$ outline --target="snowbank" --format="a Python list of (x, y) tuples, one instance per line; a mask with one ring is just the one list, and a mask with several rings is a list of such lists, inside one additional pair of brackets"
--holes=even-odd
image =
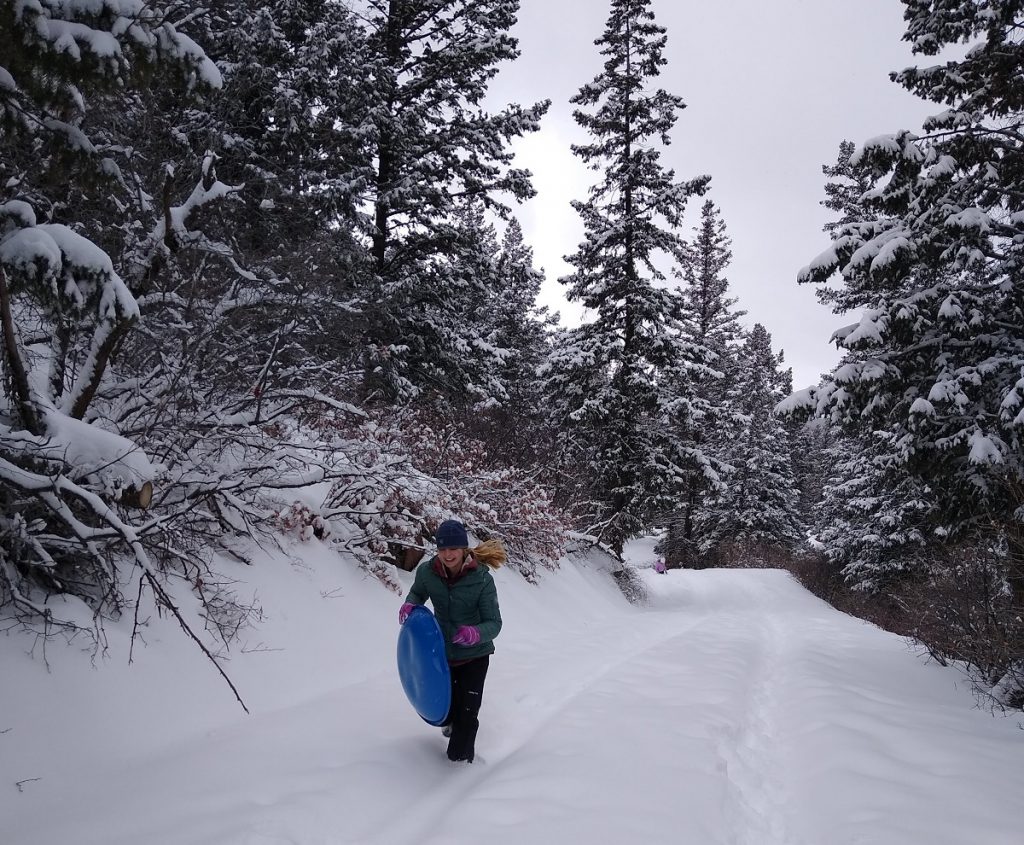
[[(109, 628), (107, 653), (90, 666), (77, 647), (44, 646), (11, 630), (1, 639), (0, 806), (5, 845), (148, 845), (294, 843), (522, 844), (631, 842), (772, 845), (911, 845), (1017, 845), (1024, 820), (1024, 735), (1014, 720), (981, 711), (955, 671), (926, 663), (906, 642), (828, 607), (778, 570), (639, 571), (650, 600), (643, 608), (627, 604), (604, 566), (569, 562), (533, 587), (509, 570), (496, 573), (505, 623), (487, 682), (476, 764), (453, 767), (444, 757), (441, 733), (420, 721), (405, 701), (394, 668), (396, 617), (401, 598), (315, 542), (237, 570), (239, 596), (257, 592), (266, 616), (225, 665), (253, 713), (246, 717), (212, 669), (166, 619), (150, 618), (131, 666), (126, 661), (131, 619)], [(649, 543), (633, 546), (637, 565), (650, 566)], [(412, 574), (396, 574), (406, 588)]]

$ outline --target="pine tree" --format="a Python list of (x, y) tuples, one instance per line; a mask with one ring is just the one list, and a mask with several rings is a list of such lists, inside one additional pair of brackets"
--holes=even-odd
[[(709, 198), (702, 206), (700, 224), (694, 228), (695, 236), (686, 246), (682, 267), (684, 336), (713, 353), (712, 372), (695, 380), (694, 390), (721, 410), (714, 424), (702, 426), (694, 435), (705, 451), (728, 465), (741, 425), (735, 417), (741, 379), (741, 362), (737, 350), (745, 335), (739, 320), (746, 312), (736, 309), (737, 300), (729, 295), (729, 283), (725, 273), (732, 259), (731, 242), (720, 210)], [(708, 483), (701, 474), (695, 473), (690, 476), (688, 487), (666, 519), (667, 535), (664, 552), (670, 565), (695, 565), (700, 554), (693, 533), (699, 520)]]
[(499, 385), (489, 378), (501, 360), (484, 344), (478, 343), (469, 311), (473, 304), (489, 298), (485, 281), (457, 271), (460, 235), (454, 219), (460, 198), (472, 199), (501, 215), (508, 212), (501, 195), (520, 200), (532, 195), (528, 172), (508, 167), (512, 157), (509, 141), (536, 128), (549, 103), (544, 102), (525, 109), (515, 104), (493, 115), (483, 111), (480, 104), (499, 65), (518, 56), (517, 40), (509, 34), (519, 7), (517, 0), (391, 0), (369, 4), (363, 136), (368, 142), (367, 202), (372, 208), (369, 237), (375, 283), (369, 297), (378, 304), (363, 337), (367, 395), (407, 399), (428, 391), (456, 400), (502, 398)]
[(822, 491), (822, 497), (815, 507), (813, 532), (827, 559), (851, 587), (871, 593), (883, 592), (908, 577), (927, 571), (927, 548), (933, 533), (934, 506), (931, 491), (910, 475), (893, 455), (884, 433), (866, 434), (855, 437), (836, 437), (823, 456), (830, 470)]
[[(826, 455), (826, 451), (837, 436), (823, 420), (801, 420), (787, 414), (778, 414), (789, 434), (790, 444), (790, 461), (798, 494), (798, 513), (803, 524), (811, 531), (815, 521), (814, 517), (815, 509), (822, 498), (824, 485), (832, 467)], [(781, 391), (786, 398), (792, 393), (792, 381)]]
[(694, 229), (696, 236), (687, 247), (682, 265), (684, 282), (685, 324), (690, 337), (708, 346), (721, 356), (743, 339), (743, 331), (739, 320), (747, 312), (736, 309), (737, 299), (728, 295), (729, 285), (725, 272), (732, 260), (731, 242), (721, 211), (709, 198), (703, 203), (700, 224)]
[[(128, 189), (124, 156), (131, 143), (112, 118), (111, 101), (129, 105), (143, 88), (168, 86), (178, 98), (190, 99), (221, 86), (220, 72), (197, 44), (174, 27), (174, 7), (166, 4), (70, 3), (42, 0), (30, 4), (0, 1), (0, 141), (10, 153), (0, 163), (0, 299), (4, 383), (0, 411), (0, 606), (12, 603), (16, 611), (70, 626), (39, 600), (52, 593), (80, 596), (101, 615), (119, 610), (121, 584), (114, 559), (127, 557), (156, 594), (166, 599), (158, 574), (132, 525), (114, 508), (119, 504), (148, 505), (156, 470), (136, 443), (116, 432), (116, 423), (98, 424), (99, 393), (133, 390), (113, 365), (116, 352), (140, 323), (140, 305), (109, 254), (100, 246), (106, 234), (96, 221), (117, 220), (118, 204), (98, 197), (98, 186)], [(42, 357), (32, 348), (41, 342), (50, 344)]]
[[(846, 228), (855, 226), (863, 220), (870, 220), (877, 210), (869, 211), (865, 205), (877, 183), (873, 173), (855, 165), (856, 145), (851, 141), (845, 140), (840, 143), (836, 162), (832, 165), (822, 165), (822, 172), (828, 178), (824, 187), (826, 197), (820, 204), (836, 213), (836, 219), (826, 223), (823, 228), (833, 238), (841, 237)], [(816, 290), (818, 300), (838, 311), (850, 310), (866, 303), (858, 292), (846, 286), (838, 287), (821, 286)]]
[(962, 58), (894, 74), (892, 78), (913, 93), (943, 105), (943, 111), (925, 122), (921, 136), (906, 131), (873, 139), (851, 160), (857, 173), (875, 186), (862, 199), (865, 215), (834, 230), (832, 246), (800, 274), (803, 281), (824, 282), (837, 270), (843, 279), (842, 306), (865, 308), (861, 320), (836, 336), (856, 357), (842, 364), (822, 386), (799, 395), (788, 405), (803, 405), (855, 430), (870, 427), (887, 433), (886, 441), (908, 470), (937, 495), (934, 517), (957, 537), (985, 526), (995, 526), (1008, 542), (1008, 585), (1018, 607), (1024, 606), (1024, 532), (1020, 518), (1024, 477), (1020, 429), (1024, 421), (1024, 385), (1021, 381), (1024, 314), (1020, 275), (1024, 254), (1024, 171), (1017, 165), (1024, 153), (1024, 142), (1016, 128), (1022, 121), (1024, 47), (1018, 35), (1024, 20), (1019, 2), (992, 0), (971, 4), (918, 0), (906, 0), (907, 39), (917, 53), (932, 56), (958, 41), (975, 42)]
[(501, 240), (495, 267), (497, 276), (494, 294), (489, 306), (489, 318), (495, 326), (495, 345), (503, 351), (504, 358), (499, 373), (507, 397), (505, 401), (488, 409), (487, 420), (493, 432), (489, 442), (495, 454), (515, 466), (530, 467), (546, 461), (553, 449), (552, 434), (538, 370), (547, 357), (550, 345), (550, 335), (558, 319), (537, 301), (544, 275), (534, 265), (533, 250), (526, 244), (520, 223), (514, 217), (509, 220)]
[(822, 173), (829, 178), (824, 187), (826, 197), (820, 204), (838, 214), (837, 219), (825, 224), (824, 231), (831, 233), (843, 226), (860, 220), (864, 213), (864, 197), (873, 186), (873, 180), (853, 164), (856, 147), (853, 141), (843, 140), (839, 146), (836, 162), (832, 165), (822, 165)]
[(663, 510), (688, 473), (703, 459), (688, 435), (702, 403), (687, 387), (706, 363), (707, 351), (681, 336), (679, 295), (667, 289), (658, 258), (683, 259), (684, 243), (678, 232), (688, 198), (705, 191), (709, 176), (681, 182), (661, 164), (657, 142), (666, 146), (683, 101), (661, 89), (647, 89), (664, 64), (665, 29), (657, 25), (647, 0), (613, 0), (604, 35), (595, 42), (606, 58), (603, 71), (572, 98), (576, 122), (590, 134), (592, 142), (573, 146), (574, 153), (601, 177), (586, 200), (572, 203), (584, 222), (585, 240), (568, 260), (576, 271), (561, 281), (568, 287), (567, 297), (594, 311), (597, 318), (574, 331), (552, 359), (550, 388), (567, 428), (566, 439), (578, 449), (585, 471), (593, 480), (590, 530), (620, 554), (624, 542), (643, 528), (654, 513)]
[(739, 385), (736, 408), (743, 415), (744, 423), (728, 453), (728, 460), (732, 467), (724, 488), (709, 497), (697, 513), (696, 533), (701, 551), (714, 557), (725, 547), (732, 546), (757, 552), (770, 548), (792, 553), (803, 541), (804, 527), (798, 511), (798, 496), (792, 464), (789, 433), (782, 421), (774, 415), (773, 409), (788, 391), (788, 374), (780, 370), (781, 356), (773, 353), (770, 334), (760, 323), (755, 325), (739, 353), (743, 375)]
[[(266, 3), (247, 2), (219, 2), (190, 20), (191, 32), (210, 46), (223, 70), (224, 96), (200, 104), (182, 103), (158, 90), (144, 93), (129, 109), (130, 120), (144, 129), (123, 169), (140, 189), (122, 200), (129, 210), (113, 244), (141, 306), (140, 330), (122, 346), (125, 373), (146, 380), (148, 401), (142, 404), (129, 395), (111, 395), (108, 411), (120, 428), (163, 457), (170, 483), (160, 504), (172, 512), (194, 511), (184, 532), (207, 532), (210, 543), (248, 523), (230, 515), (282, 476), (274, 465), (288, 445), (275, 421), (344, 401), (352, 392), (353, 379), (344, 377), (355, 355), (351, 342), (365, 307), (357, 288), (364, 271), (355, 226), (353, 117), (348, 111), (361, 32), (340, 4), (286, 0)], [(248, 454), (243, 466), (225, 459), (229, 450)], [(194, 516), (196, 502), (204, 501), (209, 521)], [(166, 518), (163, 525), (180, 527), (182, 523)]]

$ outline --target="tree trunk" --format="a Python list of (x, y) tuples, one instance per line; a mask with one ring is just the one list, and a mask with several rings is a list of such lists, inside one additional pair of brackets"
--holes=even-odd
[(404, 571), (413, 571), (421, 561), (425, 553), (423, 549), (395, 544), (389, 544), (391, 553), (396, 566)]
[(4, 352), (22, 424), (31, 434), (42, 435), (41, 425), (36, 408), (32, 400), (28, 377), (17, 341), (11, 309), (11, 301), (6, 274), (0, 266), (0, 318), (4, 339)]
[(135, 318), (124, 319), (110, 327), (109, 333), (95, 350), (93, 360), (91, 364), (92, 369), (86, 382), (75, 397), (69, 415), (75, 419), (82, 420), (101, 382), (108, 363), (121, 340), (135, 321)]

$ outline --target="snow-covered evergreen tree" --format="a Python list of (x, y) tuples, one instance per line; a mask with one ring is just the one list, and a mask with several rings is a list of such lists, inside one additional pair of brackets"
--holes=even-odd
[[(363, 39), (352, 16), (336, 3), (279, 1), (270, 3), (218, 3), (192, 24), (215, 51), (225, 76), (225, 94), (204, 109), (182, 108), (164, 98), (144, 103), (153, 132), (136, 146), (140, 182), (163, 162), (159, 183), (144, 185), (163, 199), (142, 209), (144, 221), (129, 248), (139, 284), (152, 291), (152, 306), (167, 313), (159, 321), (168, 326), (188, 324), (191, 348), (212, 343), (203, 373), (248, 391), (260, 384), (263, 398), (277, 385), (291, 387), (325, 381), (322, 362), (307, 370), (301, 364), (314, 348), (320, 357), (347, 352), (341, 338), (352, 337), (361, 305), (355, 292), (361, 275), (360, 252), (350, 232), (355, 226), (356, 143), (350, 135), (357, 116), (348, 113), (358, 73), (351, 63)], [(214, 217), (192, 203), (195, 182), (209, 182), (212, 172), (231, 188), (228, 201), (220, 204)], [(190, 213), (176, 228), (161, 225), (171, 206)], [(199, 306), (187, 320), (175, 313), (179, 303), (191, 301)], [(196, 321), (214, 323), (204, 332)], [(226, 295), (235, 305), (216, 304)], [(223, 307), (232, 309), (227, 321)]]
[(935, 518), (956, 536), (994, 525), (1007, 539), (1008, 584), (1018, 608), (1024, 604), (1024, 472), (1020, 434), (1024, 419), (1024, 342), (1020, 268), (1024, 257), (1024, 172), (1016, 164), (1024, 153), (1024, 139), (1016, 128), (1022, 122), (1024, 46), (1018, 34), (1024, 22), (1021, 4), (1007, 0), (988, 0), (972, 4), (906, 0), (907, 39), (916, 52), (930, 57), (959, 42), (969, 45), (964, 55), (933, 66), (906, 69), (892, 77), (908, 90), (945, 107), (925, 123), (921, 135), (905, 131), (868, 140), (852, 161), (858, 175), (871, 179), (874, 188), (863, 197), (864, 216), (835, 229), (832, 246), (800, 273), (803, 281), (824, 282), (837, 270), (843, 279), (842, 308), (864, 308), (860, 321), (836, 334), (842, 346), (857, 353), (820, 386), (798, 394), (789, 406), (801, 405), (857, 430), (870, 427), (887, 432), (887, 441), (908, 470), (936, 494)]
[[(700, 222), (694, 229), (694, 238), (687, 244), (681, 269), (683, 301), (682, 314), (684, 337), (712, 352), (712, 371), (696, 379), (692, 390), (721, 409), (714, 425), (705, 425), (694, 434), (704, 450), (727, 464), (743, 423), (736, 418), (740, 388), (742, 363), (737, 352), (745, 334), (739, 320), (746, 312), (736, 308), (737, 299), (730, 296), (726, 271), (732, 259), (731, 242), (721, 211), (709, 198), (702, 206)], [(706, 480), (701, 474), (693, 474), (689, 480), (688, 488), (676, 501), (672, 510), (665, 518), (667, 533), (664, 551), (669, 564), (692, 565), (696, 563), (699, 552), (694, 532), (707, 490)]]
[(934, 532), (929, 523), (933, 521), (933, 499), (928, 488), (911, 476), (895, 457), (885, 434), (880, 432), (856, 437), (836, 437), (823, 454), (829, 469), (820, 500), (815, 507), (813, 533), (827, 559), (853, 588), (872, 592), (884, 591), (904, 578), (927, 571), (927, 545)]
[[(779, 415), (789, 433), (790, 447), (790, 460), (798, 493), (798, 510), (802, 523), (807, 526), (809, 531), (813, 531), (815, 507), (820, 502), (827, 475), (832, 471), (824, 454), (835, 438), (835, 434), (823, 420), (801, 420), (788, 415)], [(783, 392), (786, 397), (793, 391), (791, 383)]]
[(109, 97), (130, 98), (144, 86), (171, 85), (180, 97), (221, 86), (221, 75), (200, 47), (174, 27), (175, 6), (137, 2), (41, 2), (0, 4), (0, 140), (11, 153), (0, 160), (0, 322), (2, 329), (4, 386), (0, 397), (0, 604), (56, 622), (65, 622), (59, 601), (45, 607), (39, 597), (52, 593), (79, 596), (101, 614), (116, 611), (121, 596), (116, 557), (127, 555), (156, 594), (162, 595), (161, 579), (134, 526), (116, 508), (116, 503), (148, 505), (156, 469), (136, 443), (120, 434), (114, 421), (97, 417), (98, 395), (124, 385), (112, 367), (113, 357), (140, 319), (140, 305), (106, 252), (90, 239), (104, 236), (95, 224), (113, 203), (81, 199), (99, 184), (127, 187), (123, 158), (129, 140), (117, 135), (118, 125), (102, 119)]
[(265, 491), (292, 486), (287, 469), (302, 466), (295, 453), (295, 416), (333, 408), (343, 415), (359, 415), (339, 397), (352, 387), (339, 374), (354, 355), (341, 338), (351, 337), (363, 303), (352, 292), (359, 277), (361, 251), (353, 236), (352, 146), (346, 133), (355, 121), (344, 119), (354, 70), (347, 63), (362, 36), (339, 4), (282, 2), (213, 3), (202, 15), (190, 16), (187, 26), (216, 55), (224, 82), (224, 96), (188, 103), (157, 88), (141, 92), (119, 106), (126, 114), (125, 126), (118, 124), (115, 103), (106, 107), (121, 132), (146, 127), (131, 143), (121, 141), (128, 153), (121, 167), (133, 190), (115, 194), (107, 209), (106, 242), (141, 305), (139, 327), (121, 346), (122, 374), (133, 377), (128, 390), (113, 386), (104, 393), (103, 414), (123, 432), (162, 457), (163, 475), (155, 502), (162, 511), (154, 542), (180, 552), (188, 547), (194, 561), (208, 557), (208, 549), (266, 522)]
[[(829, 565), (851, 588), (876, 593), (895, 586), (900, 580), (924, 569), (924, 550), (931, 532), (924, 528), (928, 515), (927, 490), (913, 480), (892, 452), (885, 431), (843, 431), (817, 419), (807, 426), (792, 427), (797, 444), (793, 460), (799, 476), (812, 475), (818, 494), (804, 514), (813, 537)], [(831, 235), (846, 226), (858, 223), (869, 214), (864, 203), (875, 183), (871, 174), (854, 165), (856, 146), (851, 140), (841, 141), (834, 165), (823, 165), (825, 199), (820, 204), (836, 213), (836, 219), (825, 224), (824, 230)], [(854, 306), (847, 298), (851, 292), (845, 287), (822, 286), (817, 292), (819, 300), (840, 311)], [(864, 356), (848, 350), (842, 364), (852, 363)], [(815, 426), (824, 434), (818, 439), (801, 434), (806, 427), (813, 431)], [(816, 468), (808, 464), (808, 458), (820, 465)]]
[[(714, 356), (712, 364), (716, 375), (701, 380), (699, 392), (725, 408), (735, 405), (742, 391), (740, 385), (746, 365), (741, 359), (740, 348), (748, 337), (739, 320), (747, 313), (738, 307), (738, 299), (730, 295), (726, 272), (732, 260), (731, 242), (722, 212), (709, 198), (702, 206), (700, 222), (694, 229), (694, 238), (686, 246), (685, 259), (681, 267), (683, 280), (683, 317), (684, 337), (697, 344), (708, 348)], [(727, 414), (706, 440), (719, 448), (732, 441), (735, 429)]]
[(369, 296), (377, 304), (363, 336), (367, 397), (409, 398), (427, 391), (456, 400), (505, 398), (501, 383), (494, 377), (501, 365), (500, 351), (479, 339), (471, 313), (475, 305), (490, 298), (486, 280), (459, 272), (462, 238), (455, 217), (459, 204), (470, 198), (499, 214), (506, 213), (505, 197), (520, 200), (533, 195), (528, 172), (511, 167), (510, 141), (537, 128), (548, 102), (525, 108), (514, 104), (492, 115), (480, 108), (489, 83), (501, 64), (518, 56), (517, 40), (510, 35), (519, 5), (518, 0), (391, 0), (367, 3), (366, 89), (361, 130), (368, 167), (366, 201), (373, 209), (368, 234), (375, 282)]
[(526, 244), (518, 219), (509, 219), (496, 252), (494, 267), (496, 278), (486, 314), (482, 316), (493, 329), (493, 344), (502, 351), (503, 361), (497, 374), (507, 395), (505, 400), (490, 405), (485, 412), (476, 414), (477, 422), (486, 432), (485, 437), (495, 457), (519, 467), (531, 467), (547, 461), (553, 449), (553, 432), (537, 371), (548, 355), (551, 333), (558, 318), (536, 302), (544, 274), (534, 267), (533, 250)]
[(722, 548), (730, 545), (793, 551), (803, 542), (804, 527), (798, 511), (798, 496), (791, 459), (789, 432), (772, 410), (789, 389), (788, 371), (780, 370), (781, 357), (772, 350), (770, 333), (760, 324), (756, 324), (737, 355), (743, 367), (735, 407), (745, 420), (727, 454), (732, 469), (723, 488), (709, 495), (698, 510), (696, 518), (696, 535), (701, 553), (714, 555)]
[(665, 63), (666, 30), (655, 22), (648, 0), (613, 0), (604, 34), (595, 42), (605, 57), (604, 70), (573, 97), (575, 121), (590, 134), (591, 142), (573, 146), (574, 153), (600, 176), (588, 199), (572, 203), (583, 219), (586, 239), (568, 259), (576, 271), (564, 279), (568, 298), (595, 312), (595, 318), (572, 332), (552, 360), (549, 384), (552, 400), (564, 419), (566, 442), (573, 445), (593, 483), (589, 529), (619, 553), (625, 540), (639, 532), (655, 512), (663, 511), (692, 471), (715, 472), (694, 443), (693, 430), (705, 407), (692, 390), (693, 378), (706, 367), (707, 350), (682, 337), (679, 294), (667, 288), (658, 259), (683, 260), (684, 243), (678, 231), (688, 198), (704, 192), (710, 177), (681, 181), (661, 163), (659, 146), (668, 145), (682, 100), (650, 85)]
[(853, 161), (856, 150), (855, 142), (843, 140), (839, 146), (836, 162), (831, 165), (822, 165), (822, 172), (827, 178), (824, 189), (826, 197), (820, 204), (838, 214), (836, 219), (825, 224), (824, 231), (831, 233), (842, 226), (861, 219), (864, 209), (863, 199), (873, 186), (873, 180), (854, 165)]
[(683, 265), (684, 324), (690, 337), (708, 346), (719, 356), (726, 357), (727, 351), (742, 342), (744, 333), (739, 319), (747, 312), (736, 308), (738, 300), (729, 295), (729, 282), (725, 273), (732, 260), (731, 241), (721, 211), (710, 198), (702, 206), (700, 224), (694, 228), (695, 238), (687, 245)]

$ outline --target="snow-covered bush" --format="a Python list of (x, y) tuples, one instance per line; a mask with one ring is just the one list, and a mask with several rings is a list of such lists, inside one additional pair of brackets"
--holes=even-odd
[(1019, 671), (1024, 657), (1024, 624), (1006, 576), (1007, 543), (997, 535), (983, 533), (973, 539), (972, 543), (949, 549), (945, 555), (936, 556), (930, 577), (910, 590), (911, 602), (919, 608), (918, 621), (913, 634), (927, 646), (932, 654), (940, 659), (963, 662), (975, 678), (979, 688), (992, 694), (1000, 704), (1024, 707), (1024, 675)]
[(306, 504), (299, 502), (295, 502), (289, 507), (282, 510), (276, 514), (276, 524), (281, 532), (295, 537), (302, 541), (307, 541), (314, 538), (322, 540), (327, 539), (330, 535), (330, 531), (322, 515), (312, 509)]
[[(122, 544), (144, 569), (150, 566), (135, 529), (112, 510), (117, 501), (137, 496), (144, 488), (147, 499), (157, 471), (137, 444), (85, 416), (105, 375), (113, 346), (138, 318), (138, 306), (102, 249), (62, 224), (37, 224), (34, 209), (22, 200), (0, 203), (0, 317), (2, 321), (4, 386), (0, 408), (0, 478), (4, 505), (0, 519), (0, 604), (52, 616), (33, 596), (38, 589), (70, 592), (101, 604), (115, 585), (114, 566), (107, 549), (111, 542)], [(51, 340), (45, 352), (38, 349), (42, 338)]]
[(121, 227), (108, 225), (126, 207), (101, 187), (147, 197), (137, 185), (129, 187), (122, 166), (130, 156), (130, 144), (118, 143), (116, 128), (140, 91), (171, 87), (181, 102), (220, 86), (220, 72), (194, 41), (175, 29), (173, 5), (126, 0), (0, 2), (0, 174), (0, 366), (4, 376), (0, 400), (0, 612), (44, 627), (93, 628), (133, 607), (144, 588), (195, 637), (191, 624), (177, 606), (167, 575), (174, 570), (201, 592), (207, 618), (218, 629), (237, 624), (239, 608), (214, 579), (203, 579), (203, 565), (170, 542), (161, 558), (156, 542), (171, 535), (161, 516), (137, 517), (167, 483), (165, 467), (122, 420), (124, 406), (146, 407), (148, 379), (130, 380), (114, 361), (143, 318), (139, 301), (109, 250), (97, 243)]
[(332, 485), (323, 511), (341, 548), (368, 562), (385, 558), (402, 565), (405, 550), (422, 552), (432, 547), (432, 536), (439, 522), (454, 515), (463, 520), (476, 540), (499, 538), (509, 551), (510, 565), (531, 580), (539, 567), (553, 567), (563, 551), (566, 535), (565, 519), (552, 504), (547, 490), (524, 470), (492, 466), (484, 446), (468, 436), (462, 425), (411, 413), (406, 416), (377, 417), (355, 428), (346, 427), (338, 433), (338, 480)]

